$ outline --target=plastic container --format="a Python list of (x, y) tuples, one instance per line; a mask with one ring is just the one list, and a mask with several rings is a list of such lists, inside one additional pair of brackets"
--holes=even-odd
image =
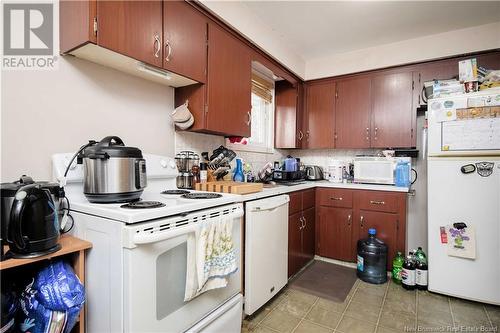
[(237, 160), (236, 158), (236, 167), (233, 176), (233, 181), (239, 182), (243, 182), (244, 180), (243, 168), (242, 164), (242, 160), (238, 158)]
[(392, 269), (392, 279), (395, 283), (400, 284), (401, 284), (401, 274), (403, 267), (404, 262), (404, 258), (401, 252), (398, 251), (396, 255), (393, 260)]
[(376, 233), (376, 229), (370, 228), (368, 232), (368, 239), (362, 239), (357, 241), (357, 276), (363, 281), (374, 284), (381, 284), (387, 282), (387, 273), (386, 269), (387, 265), (387, 245), (383, 242), (375, 237)]
[(286, 159), (284, 161), (284, 171), (290, 172), (297, 171), (298, 171), (297, 159), (292, 157), (289, 154)]
[(396, 166), (395, 171), (395, 185), (399, 187), (409, 187), (410, 185), (410, 163), (407, 161), (399, 161)]

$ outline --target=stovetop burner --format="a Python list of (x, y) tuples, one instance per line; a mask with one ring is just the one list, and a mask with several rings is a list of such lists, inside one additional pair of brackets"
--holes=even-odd
[(164, 207), (165, 205), (166, 204), (156, 201), (134, 201), (136, 202), (131, 202), (120, 206), (121, 208), (134, 209), (147, 209)]
[(161, 192), (161, 194), (170, 195), (178, 195), (187, 194), (191, 192), (187, 190), (176, 189), (178, 190), (166, 190)]
[(184, 194), (180, 197), (187, 199), (213, 199), (222, 197), (222, 194), (216, 193), (187, 193), (189, 194)]

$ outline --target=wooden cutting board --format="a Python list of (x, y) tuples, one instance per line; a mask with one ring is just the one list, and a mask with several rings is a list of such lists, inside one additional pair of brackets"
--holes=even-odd
[(201, 191), (215, 192), (237, 194), (247, 194), (259, 192), (263, 190), (263, 183), (246, 183), (230, 181), (212, 181), (214, 182), (198, 183), (195, 185), (195, 189)]

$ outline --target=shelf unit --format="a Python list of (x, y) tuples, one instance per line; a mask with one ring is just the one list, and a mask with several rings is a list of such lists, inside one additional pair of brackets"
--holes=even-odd
[[(85, 285), (85, 250), (92, 248), (92, 243), (69, 235), (63, 235), (60, 239), (61, 249), (57, 252), (35, 258), (27, 259), (9, 259), (0, 262), (0, 270), (1, 272), (14, 270), (19, 267), (28, 265), (46, 260), (50, 260), (56, 258), (64, 258), (70, 263), (75, 273), (78, 277), (83, 285)], [(80, 312), (79, 320), (71, 332), (85, 333), (85, 305)], [(8, 247), (4, 249), (7, 251)]]

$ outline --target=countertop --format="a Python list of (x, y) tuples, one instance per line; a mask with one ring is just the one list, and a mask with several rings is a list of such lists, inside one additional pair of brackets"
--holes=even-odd
[(301, 184), (289, 186), (283, 185), (277, 185), (273, 187), (264, 187), (263, 191), (250, 194), (242, 195), (242, 201), (248, 201), (293, 192), (317, 187), (332, 188), (357, 189), (362, 190), (392, 191), (393, 192), (409, 192), (409, 188), (405, 187), (398, 187), (390, 185), (367, 184), (349, 183), (334, 183), (324, 180), (320, 181), (306, 181)]

